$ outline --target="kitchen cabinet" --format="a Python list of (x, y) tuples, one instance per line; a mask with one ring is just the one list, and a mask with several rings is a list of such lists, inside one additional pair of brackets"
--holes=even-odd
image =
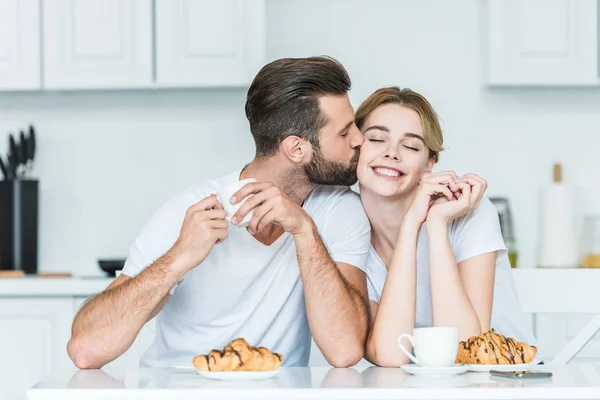
[(266, 0), (102, 0), (0, 0), (0, 90), (60, 90), (115, 89), (165, 87), (231, 87), (248, 86), (265, 61), (265, 22)]
[(536, 85), (540, 86), (583, 85), (598, 85), (598, 61), (599, 57), (598, 38), (598, 0), (489, 0), (484, 3), (486, 19), (484, 25), (487, 29), (487, 84), (492, 85)]
[[(64, 279), (60, 278), (46, 279), (0, 279), (0, 358), (2, 362), (0, 366), (0, 400), (24, 398), (25, 390), (42, 379), (54, 370), (76, 368), (68, 356), (66, 348), (71, 335), (71, 328), (73, 319), (85, 300), (106, 288), (113, 279)], [(138, 365), (142, 354), (153, 342), (155, 321), (151, 320), (146, 324), (129, 350), (120, 357), (110, 363), (105, 367), (134, 367)]]
[(265, 62), (265, 0), (155, 0), (156, 34), (156, 85), (161, 86), (245, 86), (250, 84), (254, 76)]
[(38, 0), (0, 0), (0, 90), (34, 90), (41, 88), (40, 40), (39, 22), (40, 18), (40, 6)]
[(0, 399), (8, 399), (21, 398), (23, 391), (57, 368), (67, 368), (72, 365), (66, 351), (66, 347), (70, 336), (70, 328), (73, 315), (72, 298), (0, 298), (0, 339), (1, 353), (0, 374), (2, 383), (0, 387)]
[(43, 0), (43, 84), (45, 89), (88, 89), (135, 88), (151, 86), (153, 78), (152, 61), (153, 56), (152, 39), (152, 0)]

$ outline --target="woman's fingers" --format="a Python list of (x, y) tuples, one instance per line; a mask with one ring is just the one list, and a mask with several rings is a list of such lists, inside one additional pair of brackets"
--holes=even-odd
[(459, 191), (457, 183), (459, 179), (454, 171), (444, 171), (440, 172), (434, 174), (424, 175), (421, 181), (423, 183), (431, 183), (444, 184), (448, 186), (453, 193)]
[(444, 196), (450, 201), (454, 199), (453, 193), (446, 185), (437, 183), (427, 182), (423, 186), (426, 191), (427, 195), (434, 198), (440, 195)]

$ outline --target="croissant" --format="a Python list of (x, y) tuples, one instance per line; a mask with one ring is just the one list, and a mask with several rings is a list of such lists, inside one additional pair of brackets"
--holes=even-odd
[(500, 334), (496, 333), (494, 329), (491, 330), (478, 336), (474, 336), (465, 341), (460, 342), (458, 348), (456, 362), (462, 364), (518, 364), (529, 363), (533, 361), (537, 353), (537, 348), (522, 342), (518, 342), (513, 338), (508, 338)]
[(199, 355), (193, 358), (193, 364), (196, 369), (202, 371), (268, 371), (275, 370), (280, 367), (283, 358), (282, 354), (274, 353), (263, 347), (257, 348), (249, 345), (244, 339), (239, 338), (232, 341), (222, 350), (213, 350), (207, 355)]

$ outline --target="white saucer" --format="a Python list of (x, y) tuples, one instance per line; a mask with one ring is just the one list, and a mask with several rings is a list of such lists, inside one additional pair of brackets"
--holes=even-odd
[(528, 370), (536, 367), (537, 363), (529, 363), (525, 364), (466, 364), (468, 371), (477, 372), (489, 372), (490, 370), (505, 371), (505, 372), (514, 371)]
[(276, 376), (280, 371), (280, 369), (276, 369), (278, 370), (260, 372), (244, 371), (220, 372), (200, 371), (196, 370), (197, 374), (203, 377), (211, 379), (222, 380), (258, 380), (267, 379)]
[(455, 364), (454, 366), (437, 368), (425, 367), (415, 364), (410, 364), (401, 366), (402, 369), (411, 374), (416, 375), (456, 375), (461, 374), (467, 371), (467, 366), (460, 364)]

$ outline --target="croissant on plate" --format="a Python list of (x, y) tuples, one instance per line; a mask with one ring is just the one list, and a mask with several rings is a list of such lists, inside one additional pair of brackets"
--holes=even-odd
[(273, 353), (266, 348), (250, 346), (244, 339), (240, 338), (233, 340), (221, 350), (213, 350), (207, 355), (202, 354), (194, 357), (193, 364), (196, 369), (202, 371), (220, 372), (231, 371), (271, 371), (279, 368), (283, 359), (282, 355), (277, 353)]
[(520, 364), (532, 362), (535, 358), (537, 352), (537, 348), (522, 342), (518, 342), (513, 338), (508, 338), (500, 334), (496, 333), (494, 329), (491, 330), (478, 336), (474, 336), (465, 341), (460, 342), (458, 348), (456, 362), (462, 364)]

